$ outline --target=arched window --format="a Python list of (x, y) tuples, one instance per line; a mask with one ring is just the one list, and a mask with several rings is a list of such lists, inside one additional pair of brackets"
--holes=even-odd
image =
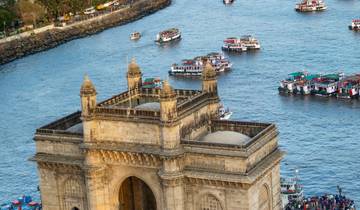
[(79, 208), (75, 207), (74, 207), (70, 210), (81, 210)]
[(260, 192), (259, 193), (259, 204), (260, 210), (270, 210), (270, 199), (268, 187), (265, 185), (264, 184), (261, 188)]
[(200, 201), (200, 206), (199, 210), (222, 210), (221, 204), (220, 203), (216, 197), (210, 194), (207, 194), (203, 196)]

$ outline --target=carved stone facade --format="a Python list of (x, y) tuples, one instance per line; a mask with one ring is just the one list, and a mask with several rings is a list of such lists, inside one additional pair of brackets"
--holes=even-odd
[(82, 112), (77, 112), (38, 129), (35, 135), (36, 153), (32, 160), (37, 161), (40, 180), (41, 199), (45, 210), (227, 210), (277, 210), (281, 208), (280, 193), (280, 163), (283, 153), (278, 147), (277, 140), (278, 132), (274, 124), (219, 120), (219, 100), (217, 89), (216, 74), (209, 64), (204, 71), (202, 90), (189, 90), (173, 89), (166, 80), (161, 89), (142, 88), (141, 70), (133, 60), (130, 65), (126, 78), (129, 86), (128, 90), (100, 103), (96, 102), (96, 90), (90, 79), (86, 77), (80, 91)]

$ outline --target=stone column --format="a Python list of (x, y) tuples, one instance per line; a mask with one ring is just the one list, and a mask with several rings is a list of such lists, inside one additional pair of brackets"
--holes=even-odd
[(182, 157), (172, 157), (170, 158), (165, 158), (163, 162), (164, 168), (163, 166), (163, 171), (159, 174), (162, 180), (164, 196), (165, 205), (164, 210), (185, 210), (185, 203), (183, 178), (184, 178), (181, 170), (181, 166), (180, 162)]
[(110, 204), (110, 201), (108, 191), (108, 184), (106, 176), (106, 169), (103, 167), (87, 166), (85, 169), (86, 174), (85, 179), (86, 177), (86, 186), (87, 196), (88, 206), (89, 210), (108, 210), (111, 208), (109, 202)]

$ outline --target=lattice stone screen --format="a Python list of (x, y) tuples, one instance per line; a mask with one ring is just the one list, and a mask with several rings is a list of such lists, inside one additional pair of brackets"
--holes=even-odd
[(217, 198), (212, 195), (208, 194), (204, 196), (203, 196), (200, 202), (200, 210), (222, 210), (221, 204), (220, 203)]

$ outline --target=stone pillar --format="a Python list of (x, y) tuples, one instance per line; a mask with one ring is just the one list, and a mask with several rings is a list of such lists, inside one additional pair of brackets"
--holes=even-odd
[(104, 167), (100, 167), (88, 166), (85, 168), (86, 174), (86, 186), (87, 196), (88, 206), (89, 210), (108, 210), (112, 207), (110, 207), (110, 202), (108, 188), (108, 184), (106, 176), (106, 171)]
[(162, 180), (164, 196), (165, 205), (164, 210), (185, 210), (185, 205), (184, 186), (182, 170), (182, 166), (181, 164), (183, 156), (178, 154), (176, 157), (165, 157), (163, 160), (163, 170), (159, 174)]
[(164, 194), (165, 206), (164, 210), (185, 210), (184, 189), (183, 183), (183, 179), (180, 175), (180, 177), (174, 177), (167, 179), (163, 179), (163, 188)]
[(59, 191), (57, 186), (57, 182), (55, 174), (55, 172), (49, 168), (46, 167), (46, 164), (42, 164), (38, 163), (39, 164), (38, 169), (40, 180), (39, 186), (41, 195), (41, 199), (43, 207), (44, 210), (60, 210), (60, 204), (59, 200), (60, 196)]

